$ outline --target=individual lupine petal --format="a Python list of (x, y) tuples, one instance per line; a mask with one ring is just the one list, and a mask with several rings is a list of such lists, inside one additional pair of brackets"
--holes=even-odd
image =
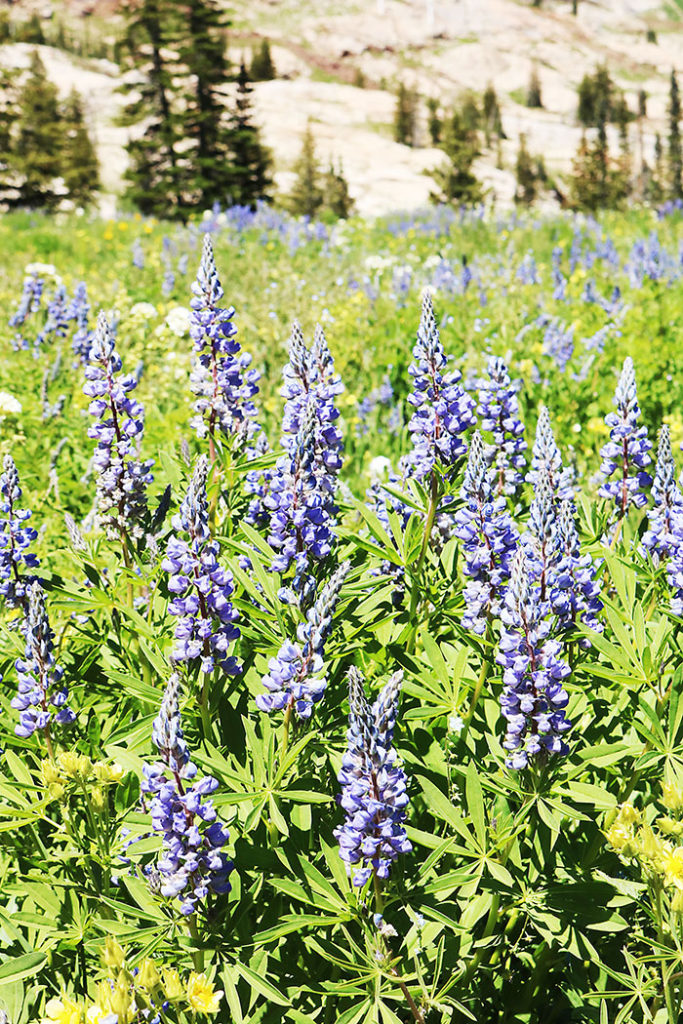
[(169, 607), (170, 613), (180, 618), (175, 633), (176, 643), (172, 658), (177, 662), (199, 662), (201, 671), (209, 675), (217, 664), (228, 674), (237, 674), (240, 670), (234, 657), (228, 655), (229, 645), (241, 635), (235, 625), (238, 615), (230, 600), (234, 589), (232, 575), (221, 567), (218, 560), (219, 546), (212, 538), (209, 526), (209, 511), (206, 489), (208, 462), (205, 456), (200, 456), (178, 514), (171, 521), (177, 536), (170, 538), (162, 568), (170, 574), (168, 588), (174, 596)]
[(680, 541), (674, 530), (674, 510), (683, 511), (683, 495), (676, 482), (674, 457), (671, 448), (669, 426), (662, 425), (660, 432), (656, 468), (652, 491), (655, 507), (647, 513), (650, 523), (642, 541), (643, 547), (650, 552), (657, 561), (662, 558), (668, 558), (679, 545)]
[[(144, 765), (140, 791), (148, 797), (153, 830), (162, 835), (162, 855), (156, 866), (160, 876), (160, 893), (168, 898), (179, 898), (181, 914), (190, 915), (211, 891), (219, 895), (230, 890), (229, 875), (233, 866), (222, 851), (230, 836), (217, 817), (213, 803), (205, 798), (218, 788), (218, 782), (210, 777), (196, 778), (197, 768), (191, 760), (184, 738), (178, 706), (179, 676), (173, 675), (167, 684), (159, 714), (154, 722), (153, 737), (161, 758), (160, 763)], [(190, 788), (185, 788), (185, 782), (194, 779)]]
[(497, 614), (500, 600), (509, 576), (511, 558), (517, 543), (518, 535), (507, 509), (505, 498), (494, 496), (485, 456), (485, 450), (479, 431), (473, 435), (461, 494), (466, 504), (454, 515), (454, 534), (462, 541), (464, 553), (463, 574), (470, 579), (463, 593), (466, 606), (462, 621), (463, 627), (481, 635), (485, 630), (488, 613)]
[(554, 436), (547, 407), (541, 405), (539, 413), (530, 469), (527, 475), (527, 482), (536, 486), (542, 467), (546, 468), (555, 500), (573, 500), (574, 492), (572, 481), (572, 473), (570, 468), (563, 468), (562, 458)]
[(342, 790), (339, 801), (346, 814), (345, 822), (335, 829), (342, 859), (349, 865), (359, 865), (353, 873), (353, 885), (362, 887), (374, 873), (380, 879), (388, 878), (391, 864), (399, 855), (412, 849), (403, 824), (406, 816), (405, 809), (409, 801), (406, 776), (392, 747), (393, 732), (397, 715), (402, 672), (394, 673), (373, 704), (369, 706), (365, 693), (362, 675), (354, 668), (349, 671), (349, 724), (347, 749), (343, 757), (339, 780)]
[(151, 471), (153, 460), (139, 461), (139, 448), (144, 429), (144, 409), (130, 394), (138, 385), (134, 376), (117, 377), (123, 364), (115, 348), (115, 334), (104, 313), (100, 311), (89, 357), (91, 361), (85, 369), (84, 393), (92, 399), (88, 411), (98, 421), (89, 428), (88, 436), (97, 441), (93, 462), (97, 478), (97, 498), (98, 516), (111, 537), (124, 533), (136, 540), (144, 535), (144, 516), (147, 505), (146, 488), (153, 479)]
[(30, 519), (32, 514), (30, 510), (19, 507), (22, 495), (18, 473), (11, 455), (6, 455), (3, 462), (3, 473), (0, 477), (0, 566), (0, 591), (9, 607), (13, 608), (26, 602), (27, 588), (34, 579), (33, 574), (26, 575), (20, 571), (22, 567), (26, 570), (34, 570), (40, 565), (35, 554), (28, 549), (37, 538), (37, 530), (24, 524)]
[[(598, 617), (603, 605), (600, 596), (600, 580), (596, 566), (589, 554), (582, 555), (572, 501), (561, 502), (557, 523), (559, 559), (555, 568), (550, 595), (551, 606), (558, 619), (559, 626), (569, 636), (579, 622), (592, 629), (601, 632), (604, 628)], [(581, 646), (588, 647), (591, 643), (585, 638), (581, 638)]]
[(298, 627), (296, 643), (286, 639), (276, 657), (270, 660), (268, 673), (262, 681), (268, 693), (256, 696), (256, 704), (261, 711), (269, 712), (292, 707), (300, 718), (307, 719), (312, 715), (314, 705), (324, 698), (327, 682), (324, 674), (324, 644), (331, 628), (333, 616), (342, 585), (350, 568), (350, 562), (344, 562), (323, 586), (315, 602), (307, 613), (305, 622)]
[(509, 753), (506, 763), (508, 767), (519, 770), (552, 754), (566, 754), (568, 748), (562, 736), (572, 726), (564, 713), (569, 699), (562, 683), (571, 670), (561, 659), (561, 643), (549, 638), (550, 624), (543, 616), (547, 610), (540, 600), (539, 588), (533, 585), (524, 548), (520, 545), (513, 559), (510, 583), (500, 615), (504, 625), (496, 661), (503, 666), (503, 693), (501, 697), (501, 711), (507, 722), (507, 730), (503, 745)]
[(194, 404), (195, 415), (190, 423), (200, 437), (214, 437), (219, 431), (228, 437), (238, 436), (247, 442), (261, 430), (255, 420), (256, 408), (252, 400), (258, 389), (259, 372), (248, 369), (252, 358), (244, 353), (235, 338), (237, 330), (233, 320), (235, 312), (233, 307), (226, 308), (219, 305), (224, 293), (218, 276), (210, 234), (204, 236), (202, 256), (196, 279), (192, 286), (190, 334), (195, 346), (195, 359), (190, 379), (191, 391), (198, 397)]
[[(640, 412), (637, 396), (635, 375), (632, 358), (626, 357), (613, 400), (618, 412), (606, 415), (605, 421), (610, 430), (610, 440), (601, 450), (602, 463), (600, 473), (604, 481), (598, 494), (614, 503), (619, 517), (623, 517), (631, 504), (640, 509), (648, 502), (644, 491), (651, 483), (651, 477), (643, 470), (651, 461), (650, 453), (651, 447), (645, 426), (639, 426)], [(610, 479), (616, 471), (618, 475), (614, 480)]]
[(527, 446), (524, 436), (524, 426), (519, 417), (519, 406), (517, 395), (521, 385), (520, 381), (511, 381), (506, 363), (499, 357), (490, 357), (487, 366), (488, 380), (481, 380), (479, 387), (479, 403), (478, 413), (481, 419), (481, 430), (493, 433), (493, 443), (486, 446), (485, 452), (487, 464), (495, 469), (497, 494), (513, 494), (523, 481), (523, 471), (525, 464), (524, 452)]
[(30, 737), (37, 729), (48, 730), (53, 722), (60, 724), (71, 724), (75, 719), (75, 714), (67, 704), (68, 690), (62, 680), (63, 671), (56, 663), (53, 650), (54, 635), (50, 627), (43, 589), (38, 581), (34, 581), (28, 586), (27, 597), (28, 606), (25, 627), (26, 646), (24, 659), (18, 659), (15, 664), (18, 678), (18, 693), (10, 704), (20, 712), (19, 723), (15, 728), (16, 735), (26, 738)]
[(413, 391), (408, 400), (415, 410), (409, 424), (413, 447), (410, 457), (412, 473), (418, 480), (428, 476), (436, 466), (447, 471), (452, 469), (467, 451), (464, 434), (475, 422), (473, 401), (460, 385), (461, 375), (458, 371), (445, 373), (447, 361), (437, 327), (430, 293), (425, 291), (422, 304), (421, 319), (413, 352), (413, 362), (409, 369), (413, 382)]

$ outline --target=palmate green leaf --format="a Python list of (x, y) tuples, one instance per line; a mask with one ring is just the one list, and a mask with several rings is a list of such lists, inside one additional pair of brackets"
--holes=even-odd
[(35, 951), (10, 958), (0, 963), (0, 985), (4, 986), (12, 984), (22, 979), (35, 975), (47, 961), (46, 953)]

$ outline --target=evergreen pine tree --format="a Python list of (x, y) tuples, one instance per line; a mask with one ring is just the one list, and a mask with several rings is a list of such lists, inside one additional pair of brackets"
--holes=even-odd
[(492, 138), (502, 139), (506, 137), (503, 129), (501, 111), (497, 95), (495, 89), (490, 82), (484, 92), (482, 100), (482, 107), (483, 125), (487, 146), (490, 146)]
[(267, 39), (263, 39), (258, 49), (253, 52), (250, 70), (250, 77), (252, 81), (266, 81), (276, 79), (276, 70), (272, 58), (269, 41)]
[(442, 148), (446, 156), (446, 161), (430, 173), (438, 189), (430, 195), (431, 201), (469, 205), (479, 203), (483, 198), (483, 188), (472, 171), (472, 166), (478, 154), (476, 135), (466, 126), (461, 112), (456, 110), (446, 123)]
[(597, 114), (598, 121), (596, 137), (591, 145), (583, 135), (574, 163), (571, 183), (571, 200), (573, 208), (593, 211), (619, 206), (629, 193), (628, 174), (622, 163), (614, 164), (609, 153), (606, 129), (606, 113), (607, 105), (606, 100), (598, 107)]
[(416, 143), (416, 109), (417, 99), (414, 91), (406, 87), (404, 83), (400, 81), (397, 93), (394, 120), (394, 138), (396, 142), (413, 147)]
[(287, 199), (287, 205), (293, 214), (315, 217), (323, 203), (323, 194), (320, 182), (320, 169), (315, 152), (315, 145), (311, 126), (309, 122), (303, 137), (301, 153), (294, 166), (295, 180), (292, 190)]
[(0, 202), (7, 203), (12, 195), (12, 178), (13, 180), (11, 153), (13, 127), (19, 115), (16, 90), (16, 72), (0, 68)]
[(35, 50), (31, 57), (29, 72), (18, 97), (19, 116), (17, 120), (15, 140), (10, 156), (11, 167), (18, 180), (18, 204), (27, 207), (54, 206), (59, 202), (60, 196), (56, 181), (61, 173), (60, 154), (63, 131), (60, 116), (57, 89), (49, 80), (40, 56)]
[(668, 110), (669, 118), (669, 137), (668, 141), (669, 173), (669, 192), (672, 199), (683, 199), (683, 157), (680, 132), (681, 106), (680, 94), (676, 74), (672, 69), (670, 81), (670, 89)]
[(242, 61), (237, 79), (237, 89), (234, 109), (230, 128), (232, 176), (230, 192), (231, 202), (253, 206), (257, 200), (266, 198), (272, 185), (271, 169), (272, 159), (269, 150), (261, 143), (259, 127), (253, 122), (251, 96), (253, 90), (244, 61)]
[(516, 180), (515, 203), (527, 205), (531, 205), (537, 197), (537, 177), (534, 163), (526, 145), (526, 136), (522, 133), (519, 140), (519, 146), (515, 168)]
[(352, 211), (354, 204), (349, 192), (348, 183), (344, 175), (341, 161), (337, 170), (331, 162), (324, 176), (323, 183), (323, 204), (325, 209), (338, 218), (346, 219)]
[(179, 178), (179, 159), (176, 149), (179, 139), (175, 109), (179, 85), (175, 74), (176, 68), (170, 57), (175, 20), (175, 6), (172, 0), (128, 0), (127, 22), (120, 47), (120, 59), (123, 70), (137, 72), (138, 81), (122, 87), (122, 91), (132, 92), (132, 96), (125, 105), (121, 120), (125, 126), (145, 122), (144, 133), (131, 139), (127, 146), (130, 164), (124, 176), (129, 185), (125, 193), (143, 213), (161, 215), (167, 217), (182, 216), (183, 203)]
[(99, 167), (96, 152), (85, 125), (81, 96), (73, 89), (64, 105), (63, 122), (63, 140), (61, 157), (62, 175), (70, 199), (79, 206), (87, 205), (99, 187)]
[(534, 65), (531, 70), (528, 88), (526, 98), (526, 106), (529, 108), (543, 108), (540, 80), (537, 67)]
[(426, 101), (428, 114), (427, 125), (429, 135), (432, 146), (436, 147), (440, 146), (443, 124), (439, 109), (439, 102), (437, 98), (433, 97), (428, 97)]

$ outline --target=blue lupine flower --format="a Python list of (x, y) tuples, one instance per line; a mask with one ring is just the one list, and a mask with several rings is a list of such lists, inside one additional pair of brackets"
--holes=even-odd
[(190, 379), (191, 391), (198, 397), (193, 406), (196, 414), (190, 422), (199, 437), (214, 437), (219, 431), (228, 437), (237, 435), (246, 441), (259, 429), (255, 422), (256, 410), (252, 398), (258, 391), (259, 372), (248, 368), (252, 358), (243, 352), (235, 338), (237, 330), (233, 322), (234, 308), (221, 307), (220, 303), (224, 293), (217, 272), (211, 239), (207, 233), (204, 237), (202, 256), (196, 280), (191, 287), (194, 295), (190, 303), (192, 310), (190, 334), (194, 343), (196, 356)]
[(33, 575), (20, 572), (21, 567), (29, 571), (35, 569), (40, 565), (35, 554), (29, 550), (30, 546), (37, 538), (37, 531), (32, 527), (24, 525), (31, 517), (31, 511), (20, 507), (22, 492), (16, 467), (11, 456), (7, 454), (3, 461), (3, 472), (0, 478), (0, 570), (0, 592), (10, 608), (25, 604), (27, 597), (27, 588), (34, 579)]
[(310, 718), (315, 704), (323, 698), (327, 685), (327, 678), (323, 675), (324, 665), (324, 644), (332, 625), (332, 619), (342, 586), (351, 564), (347, 562), (342, 564), (322, 588), (315, 602), (306, 614), (306, 621), (297, 627), (297, 643), (286, 640), (279, 650), (278, 655), (269, 661), (269, 673), (262, 680), (268, 693), (257, 695), (256, 702), (259, 709), (266, 712), (293, 708), (301, 719)]
[(548, 467), (542, 464), (538, 472), (531, 504), (527, 533), (522, 538), (528, 561), (528, 569), (539, 588), (539, 601), (544, 604), (555, 581), (555, 575), (560, 556), (560, 541), (557, 518), (557, 508), (553, 498), (553, 494)]
[(445, 374), (447, 361), (435, 320), (431, 296), (426, 290), (422, 304), (421, 319), (413, 352), (414, 360), (409, 369), (414, 383), (414, 389), (408, 400), (416, 408), (409, 423), (413, 446), (410, 458), (413, 474), (418, 480), (428, 476), (436, 466), (449, 472), (468, 450), (463, 435), (475, 422), (473, 401), (460, 385), (461, 375), (458, 370)]
[(558, 247), (554, 247), (552, 256), (553, 299), (557, 301), (565, 301), (566, 297), (566, 286), (567, 282), (562, 270), (562, 250)]
[(463, 627), (481, 635), (485, 632), (488, 614), (497, 615), (506, 583), (509, 578), (511, 559), (517, 543), (518, 535), (507, 509), (505, 499), (494, 494), (480, 434), (476, 431), (473, 436), (461, 494), (466, 504), (454, 516), (454, 533), (463, 543), (464, 559), (463, 574), (469, 578), (463, 593), (466, 607), (462, 620)]
[[(235, 658), (228, 654), (229, 645), (239, 637), (240, 631), (234, 624), (239, 616), (230, 601), (234, 588), (232, 574), (221, 567), (218, 561), (219, 545), (211, 537), (206, 486), (209, 461), (201, 455), (197, 460), (187, 493), (172, 523), (176, 535), (170, 538), (162, 568), (170, 574), (168, 589), (174, 596), (169, 607), (170, 613), (180, 618), (175, 631), (176, 644), (172, 656), (175, 662), (193, 662), (198, 659), (201, 671), (209, 675), (217, 665), (228, 674), (235, 674), (240, 671)], [(188, 534), (186, 539), (178, 534)]]
[(9, 320), (9, 325), (17, 329), (13, 343), (15, 348), (28, 348), (27, 339), (21, 334), (19, 329), (23, 327), (30, 316), (41, 309), (42, 300), (45, 284), (44, 278), (35, 270), (31, 273), (27, 273), (24, 279), (21, 299), (18, 307)]
[(90, 305), (87, 294), (87, 287), (84, 282), (80, 282), (75, 289), (73, 297), (67, 311), (67, 318), (76, 322), (76, 329), (72, 338), (72, 348), (81, 363), (88, 364), (94, 334), (89, 325)]
[(527, 446), (524, 436), (524, 426), (519, 417), (519, 404), (516, 396), (521, 386), (521, 381), (512, 382), (505, 361), (499, 357), (490, 357), (487, 364), (488, 379), (481, 379), (479, 386), (479, 403), (478, 413), (481, 418), (481, 430), (493, 433), (493, 443), (485, 446), (486, 463), (494, 468), (497, 481), (496, 488), (498, 494), (514, 494), (517, 488), (523, 481), (523, 471), (525, 464), (524, 452)]
[[(552, 609), (557, 617), (559, 628), (570, 637), (576, 625), (582, 623), (594, 631), (602, 632), (603, 626), (598, 617), (603, 605), (600, 595), (601, 588), (598, 567), (589, 554), (582, 555), (572, 501), (563, 501), (560, 505), (557, 521), (557, 534), (559, 554), (554, 570), (550, 599)], [(590, 646), (590, 641), (583, 637), (579, 643), (584, 647)]]
[(61, 725), (72, 724), (76, 716), (67, 703), (68, 691), (62, 680), (64, 671), (55, 662), (53, 647), (54, 635), (50, 625), (45, 604), (45, 595), (39, 582), (35, 580), (27, 587), (27, 612), (25, 624), (26, 649), (24, 659), (18, 659), (15, 664), (18, 677), (18, 692), (11, 702), (11, 706), (20, 711), (19, 722), (14, 731), (20, 737), (28, 738), (37, 730), (43, 730), (49, 738), (50, 725), (54, 722)]
[(132, 260), (133, 265), (138, 269), (143, 269), (145, 264), (144, 253), (140, 239), (136, 239), (131, 246)]
[(90, 354), (90, 363), (85, 369), (86, 383), (83, 390), (91, 399), (88, 412), (98, 420), (88, 429), (88, 436), (97, 441), (93, 462), (97, 477), (97, 494), (98, 516), (110, 535), (124, 534), (138, 539), (144, 534), (143, 521), (147, 503), (146, 487), (154, 480), (151, 471), (153, 460), (140, 461), (139, 448), (144, 429), (144, 409), (130, 394), (138, 384), (133, 375), (118, 377), (122, 362), (116, 351), (114, 333), (104, 313), (100, 312)]
[(336, 828), (334, 833), (339, 843), (341, 859), (350, 865), (358, 865), (353, 874), (353, 886), (363, 886), (373, 874), (380, 879), (388, 879), (391, 865), (398, 855), (412, 850), (403, 824), (409, 799), (405, 772), (398, 762), (392, 743), (402, 679), (401, 670), (392, 676), (371, 706), (365, 695), (363, 676), (353, 667), (349, 672), (349, 715), (348, 746), (343, 758), (339, 779), (342, 789), (339, 802), (346, 813), (345, 822)]
[(543, 353), (553, 358), (560, 372), (564, 372), (574, 352), (574, 326), (565, 327), (558, 319), (554, 318), (549, 321), (545, 327), (543, 338)]
[(527, 482), (536, 487), (543, 467), (547, 470), (549, 482), (556, 501), (573, 500), (574, 492), (572, 481), (572, 472), (569, 467), (563, 468), (562, 458), (553, 433), (547, 407), (541, 405), (538, 419), (530, 469), (527, 474)]
[(551, 623), (544, 615), (546, 610), (538, 588), (533, 585), (524, 548), (520, 545), (513, 559), (511, 577), (501, 612), (504, 627), (501, 637), (497, 661), (503, 668), (504, 689), (501, 698), (501, 711), (508, 724), (503, 746), (510, 752), (505, 765), (517, 771), (552, 754), (566, 755), (568, 748), (562, 736), (572, 726), (564, 712), (569, 698), (563, 687), (563, 681), (570, 673), (569, 667), (560, 659), (561, 643), (549, 637)]
[(649, 527), (643, 537), (642, 543), (644, 548), (649, 551), (657, 562), (661, 559), (670, 557), (674, 550), (681, 543), (675, 531), (674, 517), (676, 513), (683, 514), (683, 495), (676, 482), (674, 457), (671, 448), (669, 426), (663, 425), (660, 432), (656, 468), (652, 491), (655, 507), (647, 513), (650, 523)]
[(162, 856), (156, 865), (160, 878), (160, 893), (167, 898), (179, 898), (181, 914), (191, 915), (211, 892), (221, 894), (230, 891), (229, 875), (233, 866), (222, 850), (230, 835), (219, 820), (212, 802), (206, 798), (218, 788), (218, 781), (209, 776), (196, 780), (197, 769), (190, 756), (183, 734), (178, 706), (179, 676), (173, 674), (167, 685), (159, 713), (153, 724), (153, 739), (159, 751), (160, 763), (143, 765), (142, 792), (152, 797), (149, 804), (153, 830), (162, 834)]
[(37, 350), (52, 336), (59, 339), (66, 336), (68, 330), (69, 312), (66, 289), (63, 285), (58, 285), (47, 305), (47, 318), (43, 328), (36, 337), (35, 345)]
[[(613, 400), (618, 412), (606, 415), (605, 421), (610, 430), (610, 440), (601, 450), (602, 463), (600, 472), (604, 482), (599, 491), (600, 496), (614, 502), (619, 518), (623, 517), (631, 504), (640, 509), (647, 503), (647, 497), (643, 490), (651, 484), (651, 477), (643, 470), (651, 461), (650, 453), (651, 447), (645, 426), (639, 426), (640, 412), (637, 396), (635, 375), (632, 358), (626, 357)], [(617, 479), (609, 480), (616, 471)]]
[(175, 251), (175, 244), (165, 235), (162, 240), (162, 247), (161, 260), (164, 267), (164, 273), (161, 288), (163, 296), (169, 296), (174, 291), (175, 285), (175, 275), (172, 263), (173, 254)]

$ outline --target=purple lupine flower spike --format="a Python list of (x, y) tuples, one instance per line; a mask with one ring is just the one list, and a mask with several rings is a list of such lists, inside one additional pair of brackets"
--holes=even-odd
[(15, 662), (18, 678), (18, 692), (11, 702), (11, 706), (20, 711), (19, 722), (14, 731), (20, 737), (28, 738), (37, 730), (43, 730), (49, 738), (50, 726), (54, 722), (63, 726), (72, 723), (76, 716), (67, 703), (68, 691), (63, 681), (63, 670), (55, 662), (53, 647), (54, 634), (50, 627), (43, 589), (38, 581), (32, 581), (27, 590), (26, 640), (25, 657)]
[(158, 715), (153, 724), (153, 739), (159, 751), (160, 762), (143, 765), (142, 792), (150, 796), (149, 807), (153, 830), (162, 836), (162, 855), (156, 866), (161, 880), (160, 892), (164, 897), (180, 899), (180, 912), (185, 915), (191, 915), (211, 892), (221, 894), (230, 891), (229, 875), (233, 866), (222, 850), (229, 838), (229, 834), (217, 817), (213, 803), (205, 798), (218, 788), (218, 781), (208, 775), (196, 781), (197, 769), (191, 759), (183, 734), (178, 705), (180, 677), (176, 674), (169, 679)]
[(430, 293), (425, 291), (422, 304), (421, 319), (409, 372), (413, 378), (413, 391), (408, 400), (416, 408), (409, 424), (413, 447), (410, 457), (412, 473), (418, 480), (428, 476), (436, 466), (448, 471), (466, 454), (467, 446), (463, 435), (475, 422), (473, 401), (460, 385), (461, 375), (458, 370), (446, 374), (447, 359), (439, 336)]
[(566, 755), (568, 748), (562, 736), (572, 726), (565, 714), (568, 698), (562, 682), (570, 673), (569, 667), (560, 659), (561, 643), (549, 638), (550, 622), (544, 616), (546, 608), (540, 598), (539, 588), (533, 584), (524, 548), (520, 545), (513, 559), (511, 577), (501, 614), (504, 627), (501, 637), (497, 662), (504, 667), (503, 678), (504, 689), (501, 698), (501, 711), (507, 722), (507, 730), (503, 745), (509, 753), (505, 765), (518, 771), (552, 754)]
[(472, 439), (461, 494), (466, 504), (454, 516), (454, 533), (463, 543), (464, 561), (463, 574), (469, 578), (463, 593), (466, 607), (462, 620), (463, 627), (481, 635), (485, 632), (488, 614), (497, 615), (501, 596), (509, 576), (511, 559), (517, 543), (518, 535), (503, 498), (494, 496), (492, 483), (486, 462), (484, 445), (479, 432), (474, 432)]
[(362, 886), (374, 875), (380, 879), (388, 878), (392, 862), (402, 853), (410, 852), (412, 848), (403, 824), (409, 799), (405, 772), (398, 762), (392, 743), (402, 677), (401, 670), (391, 677), (373, 704), (369, 705), (365, 693), (363, 676), (352, 667), (349, 671), (349, 724), (347, 749), (343, 757), (339, 779), (342, 789), (339, 802), (346, 813), (345, 822), (336, 828), (334, 833), (339, 843), (341, 858), (349, 865), (358, 865), (353, 873), (353, 886)]
[(522, 381), (511, 381), (506, 363), (499, 357), (491, 357), (487, 363), (488, 379), (480, 381), (478, 414), (481, 418), (481, 430), (493, 433), (493, 443), (486, 446), (485, 452), (487, 464), (495, 469), (497, 494), (514, 494), (522, 482), (525, 463), (524, 452), (527, 446), (524, 436), (524, 426), (519, 417), (519, 406), (517, 395)]
[(562, 458), (551, 426), (549, 413), (546, 406), (541, 406), (538, 419), (530, 469), (527, 474), (527, 482), (536, 487), (543, 466), (546, 470), (555, 501), (573, 500), (574, 494), (572, 479), (573, 474), (569, 467), (563, 468)]
[(642, 540), (643, 547), (650, 552), (657, 563), (662, 559), (670, 557), (674, 549), (679, 546), (680, 540), (676, 533), (673, 516), (683, 516), (683, 495), (676, 482), (676, 472), (674, 459), (671, 447), (669, 427), (664, 424), (660, 431), (656, 467), (652, 490), (655, 507), (647, 513), (650, 524)]
[(98, 516), (111, 537), (123, 533), (135, 539), (142, 537), (144, 532), (143, 521), (147, 503), (146, 487), (154, 480), (151, 471), (153, 460), (140, 461), (139, 448), (144, 429), (144, 409), (130, 394), (138, 385), (134, 375), (117, 376), (123, 365), (116, 351), (114, 332), (104, 313), (100, 312), (89, 356), (90, 362), (85, 369), (86, 383), (83, 390), (91, 399), (88, 412), (98, 420), (88, 429), (88, 436), (97, 441), (93, 462), (97, 477), (97, 496)]
[(192, 286), (193, 296), (190, 303), (192, 311), (190, 333), (195, 346), (195, 360), (190, 379), (191, 391), (198, 397), (194, 404), (195, 415), (190, 423), (200, 438), (208, 436), (212, 441), (218, 433), (248, 440), (260, 429), (255, 421), (256, 411), (252, 398), (258, 391), (259, 372), (248, 368), (252, 358), (243, 352), (235, 337), (237, 332), (233, 319), (235, 312), (233, 307), (222, 307), (220, 303), (224, 293), (217, 272), (211, 239), (209, 234), (204, 236), (202, 256), (196, 279)]
[(553, 499), (553, 492), (549, 472), (546, 465), (542, 465), (538, 471), (533, 497), (530, 507), (528, 530), (523, 539), (527, 555), (529, 569), (538, 585), (540, 601), (545, 603), (555, 581), (555, 575), (560, 557), (560, 543), (557, 520), (557, 509)]
[(162, 568), (170, 574), (168, 589), (174, 596), (169, 607), (170, 613), (180, 618), (175, 631), (176, 644), (172, 656), (175, 662), (199, 662), (202, 673), (209, 674), (218, 666), (229, 675), (240, 672), (235, 657), (228, 654), (229, 647), (241, 634), (235, 623), (239, 615), (230, 600), (234, 590), (232, 574), (221, 567), (218, 561), (219, 545), (212, 539), (209, 527), (209, 513), (206, 489), (209, 460), (200, 455), (179, 513), (171, 520), (176, 536), (170, 538)]
[(76, 322), (76, 330), (72, 338), (72, 348), (79, 361), (84, 364), (88, 364), (94, 335), (89, 325), (90, 304), (88, 300), (86, 283), (80, 282), (75, 289), (73, 298), (67, 312), (68, 319)]
[(324, 644), (331, 628), (334, 611), (339, 598), (340, 591), (351, 564), (347, 562), (341, 565), (321, 590), (319, 595), (306, 616), (306, 621), (297, 628), (297, 642), (285, 641), (278, 653), (269, 663), (269, 673), (262, 680), (268, 693), (257, 695), (256, 704), (261, 711), (269, 712), (292, 707), (301, 719), (310, 718), (315, 704), (322, 700), (327, 686), (327, 679), (324, 675)]
[[(600, 472), (604, 481), (598, 493), (615, 504), (618, 517), (623, 519), (631, 504), (640, 509), (647, 503), (647, 497), (643, 490), (651, 484), (651, 477), (643, 470), (651, 461), (650, 453), (651, 447), (645, 426), (639, 426), (640, 412), (637, 396), (635, 375), (632, 358), (626, 357), (613, 401), (618, 411), (606, 415), (605, 421), (610, 430), (610, 441), (601, 449), (602, 463)], [(609, 479), (617, 472), (615, 480)]]
[[(598, 617), (603, 605), (600, 596), (600, 580), (598, 568), (589, 554), (581, 555), (580, 542), (575, 520), (575, 510), (572, 502), (566, 501), (561, 503), (557, 520), (559, 559), (556, 565), (550, 599), (552, 609), (557, 617), (560, 629), (570, 637), (578, 623), (582, 623), (594, 631), (602, 632), (603, 626)], [(588, 648), (591, 642), (586, 638), (581, 638), (580, 645)]]
[(10, 609), (25, 604), (27, 599), (27, 588), (34, 579), (33, 574), (26, 575), (19, 571), (21, 567), (29, 571), (35, 569), (40, 565), (35, 554), (29, 550), (30, 546), (37, 538), (37, 532), (33, 527), (24, 525), (31, 517), (31, 511), (20, 507), (22, 492), (16, 467), (11, 456), (6, 454), (3, 463), (3, 472), (0, 479), (0, 591)]

